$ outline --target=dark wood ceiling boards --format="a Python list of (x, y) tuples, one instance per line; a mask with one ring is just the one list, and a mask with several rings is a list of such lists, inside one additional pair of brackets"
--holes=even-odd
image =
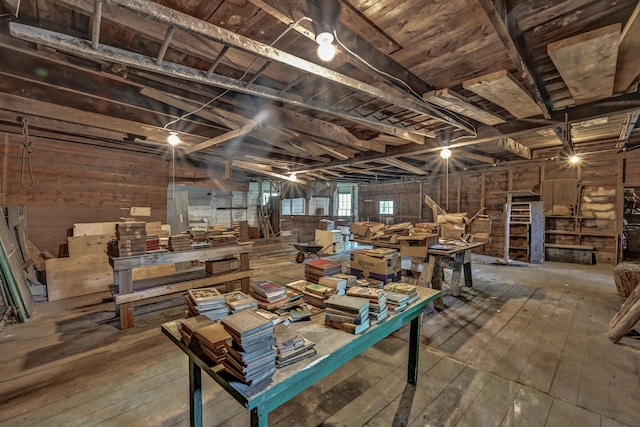
[[(422, 177), (441, 171), (440, 148), (448, 144), (455, 153), (450, 168), (483, 168), (497, 163), (559, 155), (568, 150), (563, 129), (569, 125), (571, 150), (585, 155), (603, 150), (619, 151), (640, 146), (638, 78), (638, 56), (629, 53), (640, 50), (638, 1), (548, 0), (335, 0), (342, 9), (334, 30), (342, 44), (332, 62), (319, 61), (307, 0), (129, 0), (43, 0), (35, 1), (1, 0), (0, 29), (0, 130), (19, 132), (17, 117), (29, 117), (34, 134), (165, 156), (169, 151), (165, 141), (170, 129), (179, 132), (184, 144), (176, 149), (181, 161), (209, 165), (224, 177), (230, 164), (233, 180), (281, 177), (295, 171), (301, 180), (372, 181)], [(550, 58), (557, 46), (572, 48), (576, 59)], [(589, 38), (592, 31), (604, 31), (609, 39)], [(600, 29), (617, 24), (621, 34)], [(596, 100), (580, 94), (579, 90), (597, 94)], [(584, 84), (583, 77), (606, 76)]]

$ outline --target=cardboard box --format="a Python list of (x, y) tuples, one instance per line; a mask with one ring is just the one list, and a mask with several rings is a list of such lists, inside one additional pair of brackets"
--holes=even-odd
[(385, 284), (402, 280), (402, 275), (401, 271), (391, 274), (386, 275), (368, 272), (360, 270), (353, 268), (350, 269), (351, 274), (356, 276), (358, 278), (371, 278), (382, 281)]
[(466, 224), (462, 223), (463, 224), (441, 224), (440, 234), (443, 239), (450, 240), (459, 240), (462, 235), (466, 233)]
[(208, 261), (205, 262), (205, 268), (208, 273), (213, 274), (219, 274), (228, 272), (236, 270), (239, 268), (239, 262), (237, 258), (231, 258), (227, 259)]
[(350, 232), (358, 236), (362, 237), (366, 239), (370, 239), (375, 233), (384, 229), (385, 225), (381, 223), (369, 222), (354, 222), (350, 227)]
[(426, 258), (428, 249), (431, 246), (438, 244), (439, 235), (435, 234), (416, 234), (418, 235), (404, 236), (400, 236), (398, 240), (400, 244), (400, 254), (406, 256)]
[(378, 274), (383, 276), (392, 275), (400, 271), (401, 269), (401, 255), (397, 252), (382, 256), (374, 256), (368, 253), (368, 250), (357, 250), (351, 252), (350, 266), (352, 270), (355, 269), (368, 274)]
[(334, 224), (335, 224), (333, 220), (324, 219), (320, 219), (318, 229), (323, 230), (334, 230), (335, 228)]

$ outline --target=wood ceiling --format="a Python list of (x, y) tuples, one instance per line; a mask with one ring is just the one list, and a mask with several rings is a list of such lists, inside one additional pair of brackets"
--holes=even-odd
[(453, 152), (448, 169), (476, 168), (526, 159), (627, 150), (640, 146), (638, 75), (640, 71), (640, 5), (639, 1), (477, 0), (336, 0), (341, 12), (334, 26), (338, 51), (332, 62), (317, 59), (313, 10), (326, 8), (329, 0), (104, 0), (1, 0), (0, 43), (0, 131), (22, 133), (22, 118), (28, 118), (31, 135), (170, 157), (166, 139), (170, 131), (177, 131), (183, 143), (175, 149), (180, 161), (207, 167), (212, 175), (237, 179), (284, 178), (294, 171), (299, 181), (323, 180), (361, 182), (405, 179), (442, 172), (444, 162), (438, 154), (447, 145)]

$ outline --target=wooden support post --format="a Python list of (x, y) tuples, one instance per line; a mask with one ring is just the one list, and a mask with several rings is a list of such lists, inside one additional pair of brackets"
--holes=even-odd
[[(250, 255), (247, 251), (247, 253), (240, 253), (240, 271), (245, 271), (249, 270), (249, 261)], [(250, 280), (249, 276), (241, 279), (241, 292), (248, 294), (249, 292)]]

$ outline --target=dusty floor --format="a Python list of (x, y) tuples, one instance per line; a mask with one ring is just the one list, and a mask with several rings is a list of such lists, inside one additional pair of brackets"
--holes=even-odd
[[(495, 258), (473, 255), (473, 289), (463, 286), (460, 297), (446, 296), (444, 312), (427, 311), (423, 321), (418, 386), (405, 386), (408, 329), (400, 330), (335, 371), (270, 414), (270, 426), (387, 426), (391, 425), (438, 426), (601, 426), (638, 425), (640, 418), (640, 340), (624, 337), (620, 344), (612, 344), (607, 337), (609, 320), (618, 310), (623, 300), (616, 292), (610, 265), (585, 266), (554, 263), (523, 267), (484, 265)], [(108, 293), (38, 304), (37, 315), (27, 323), (3, 328), (0, 337), (0, 426), (178, 426), (189, 425), (187, 357), (160, 333), (160, 323), (183, 316), (184, 305), (181, 298), (136, 308), (136, 327), (121, 332), (113, 319), (113, 303), (104, 301)], [(248, 412), (213, 381), (204, 378), (205, 425), (236, 426), (249, 424)], [(251, 263), (259, 278), (285, 282), (302, 278), (303, 265), (292, 262), (295, 253), (289, 245), (254, 252)], [(348, 252), (331, 258), (346, 262)]]

